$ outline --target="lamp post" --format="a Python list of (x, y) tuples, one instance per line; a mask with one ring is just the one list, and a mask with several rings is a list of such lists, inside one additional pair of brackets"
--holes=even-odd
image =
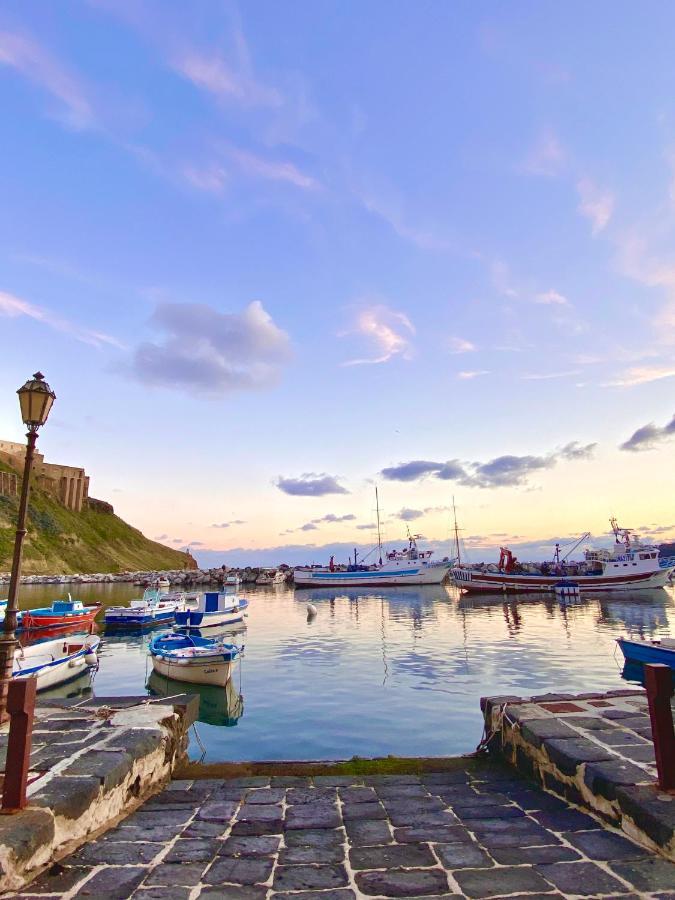
[(27, 428), (27, 443), (15, 541), (7, 606), (5, 614), (3, 631), (0, 637), (0, 723), (7, 721), (7, 694), (13, 671), (14, 651), (17, 643), (15, 633), (17, 623), (18, 597), (23, 545), (26, 534), (26, 518), (30, 487), (30, 477), (38, 429), (45, 423), (56, 396), (44, 379), (42, 373), (38, 372), (18, 390), (22, 419)]

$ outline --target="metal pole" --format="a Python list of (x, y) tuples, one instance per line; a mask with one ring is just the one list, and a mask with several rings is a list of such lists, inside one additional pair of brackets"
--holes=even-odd
[(9, 686), (7, 708), (11, 718), (2, 799), (2, 813), (6, 814), (19, 811), (26, 806), (26, 793), (32, 741), (32, 731), (37, 683), (37, 678), (33, 678), (13, 680)]
[(662, 664), (646, 664), (644, 668), (645, 674), (645, 684), (648, 700), (659, 785), (663, 791), (675, 791), (675, 733), (671, 708), (671, 697), (673, 693), (673, 673), (670, 667)]
[(14, 549), (8, 599), (0, 645), (0, 723), (7, 721), (7, 699), (8, 687), (12, 677), (14, 653), (17, 642), (15, 632), (17, 623), (18, 599), (23, 545), (26, 534), (26, 519), (30, 487), (30, 477), (38, 429), (31, 427), (27, 434), (27, 445)]

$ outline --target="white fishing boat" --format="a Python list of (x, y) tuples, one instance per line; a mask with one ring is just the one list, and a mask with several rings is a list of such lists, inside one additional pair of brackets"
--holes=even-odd
[(94, 635), (79, 635), (66, 638), (46, 641), (23, 647), (17, 648), (14, 655), (12, 677), (16, 679), (37, 677), (37, 690), (41, 691), (64, 683), (80, 676), (85, 669), (96, 667), (98, 663), (97, 652), (101, 639)]
[(184, 610), (186, 605), (186, 596), (184, 592), (165, 593), (155, 588), (147, 588), (141, 599), (131, 600), (127, 606), (111, 606), (106, 609), (104, 617), (105, 624), (109, 626), (147, 626), (155, 623), (172, 621), (179, 610)]
[(224, 586), (228, 588), (238, 588), (241, 584), (241, 577), (237, 574), (231, 573), (226, 576), (224, 582)]
[(261, 586), (274, 586), (284, 584), (286, 580), (286, 573), (277, 569), (266, 569), (257, 576), (255, 584)]
[(175, 628), (203, 628), (230, 625), (240, 622), (245, 618), (248, 601), (231, 592), (205, 592), (197, 596), (196, 602), (187, 604), (175, 612)]
[(170, 584), (169, 579), (164, 576), (162, 576), (156, 580), (155, 584), (157, 588), (161, 589), (165, 589), (165, 590), (170, 588)]
[(496, 592), (531, 592), (554, 591), (561, 578), (572, 578), (581, 592), (632, 591), (639, 589), (664, 587), (675, 568), (675, 557), (660, 557), (657, 545), (643, 542), (633, 534), (632, 530), (619, 527), (615, 518), (610, 520), (615, 539), (612, 549), (585, 549), (583, 560), (578, 562), (568, 561), (568, 557), (590, 534), (586, 533), (565, 557), (561, 557), (558, 544), (553, 562), (520, 564), (509, 548), (502, 548), (498, 565), (457, 565), (452, 570), (452, 578), (456, 586), (465, 591)]
[(234, 645), (217, 640), (192, 636), (188, 634), (167, 633), (155, 636), (151, 641), (149, 649), (154, 671), (166, 677), (189, 683), (225, 686), (231, 677), (234, 665), (243, 650)]

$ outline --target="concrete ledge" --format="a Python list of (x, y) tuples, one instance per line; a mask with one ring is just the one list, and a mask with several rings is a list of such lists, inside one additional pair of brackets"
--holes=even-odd
[[(27, 808), (13, 815), (0, 816), (0, 891), (19, 889), (47, 865), (78, 847), (95, 834), (109, 827), (166, 784), (174, 771), (186, 758), (188, 728), (195, 719), (194, 697), (186, 696), (171, 702), (149, 702), (147, 697), (123, 698), (99, 698), (74, 710), (61, 703), (40, 706), (36, 711), (34, 730), (35, 751), (31, 754), (31, 769)], [(6, 726), (0, 738), (6, 741)]]
[(618, 827), (635, 840), (675, 862), (675, 797), (658, 790), (646, 698), (643, 690), (611, 690), (604, 694), (550, 694), (529, 698), (504, 697), (482, 698), (481, 705), (485, 717), (489, 749), (541, 784), (547, 791), (589, 811), (602, 821)]

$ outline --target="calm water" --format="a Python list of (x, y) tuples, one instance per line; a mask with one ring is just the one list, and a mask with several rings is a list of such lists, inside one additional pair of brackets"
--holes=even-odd
[[(302, 590), (256, 588), (240, 592), (250, 600), (247, 628), (235, 638), (245, 645), (245, 655), (228, 692), (203, 687), (198, 736), (206, 751), (206, 761), (260, 759), (344, 758), (356, 755), (441, 755), (473, 751), (482, 733), (479, 696), (493, 694), (526, 695), (548, 691), (600, 690), (626, 686), (621, 677), (621, 656), (612, 639), (626, 633), (652, 636), (674, 634), (675, 600), (672, 590), (610, 595), (563, 604), (551, 597), (461, 597), (453, 588), (413, 587), (396, 589)], [(113, 634), (105, 634), (100, 667), (92, 687), (96, 695), (143, 694), (152, 671), (147, 653), (148, 635)], [(128, 584), (73, 587), (73, 596), (106, 604), (125, 602), (141, 592)], [(44, 605), (64, 588), (29, 586), (22, 588), (21, 607)], [(158, 693), (178, 694), (182, 685), (153, 677), (150, 684)], [(61, 689), (62, 694), (88, 690), (88, 678)], [(308, 622), (306, 608), (309, 599), (319, 608), (317, 616)], [(191, 738), (191, 756), (200, 758), (199, 741)]]

